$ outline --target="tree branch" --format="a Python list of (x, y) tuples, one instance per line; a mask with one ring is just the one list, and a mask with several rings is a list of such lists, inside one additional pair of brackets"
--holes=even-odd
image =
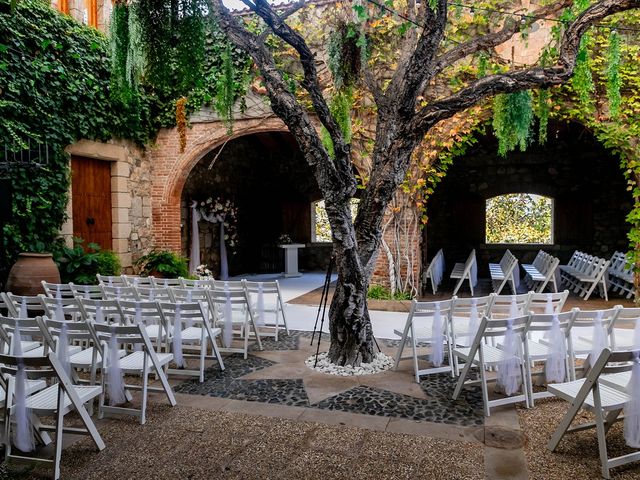
[(420, 110), (406, 127), (405, 133), (422, 137), (433, 125), (442, 120), (448, 118), (490, 96), (501, 93), (510, 93), (536, 87), (548, 87), (566, 82), (572, 75), (580, 45), (580, 41), (585, 31), (592, 25), (613, 14), (640, 7), (640, 0), (604, 0), (587, 8), (566, 30), (562, 39), (558, 64), (549, 68), (535, 67), (523, 70), (488, 76), (480, 79), (449, 97), (433, 102)]
[(238, 23), (237, 19), (226, 9), (221, 0), (208, 0), (209, 6), (214, 13), (219, 25), (231, 41), (248, 53), (260, 70), (271, 102), (271, 107), (275, 114), (283, 120), (295, 138), (308, 163), (314, 168), (315, 176), (319, 186), (323, 192), (331, 192), (341, 198), (350, 198), (356, 190), (356, 183), (350, 164), (348, 169), (339, 168), (340, 164), (331, 160), (324, 148), (317, 132), (307, 113), (302, 107), (288, 87), (276, 65), (273, 57), (270, 51), (258, 35), (252, 33)]
[(331, 114), (320, 87), (317, 73), (315, 56), (303, 38), (279, 17), (266, 0), (255, 0), (255, 4), (247, 0), (241, 0), (263, 19), (273, 33), (295, 49), (299, 55), (304, 74), (302, 85), (309, 94), (315, 111), (320, 121), (329, 133), (333, 142), (336, 159), (344, 168), (349, 161), (350, 147), (345, 143), (339, 126)]
[[(280, 20), (284, 22), (287, 18), (294, 14), (306, 5), (306, 0), (299, 0), (292, 4), (289, 8), (279, 15)], [(260, 34), (259, 39), (264, 40), (269, 34), (273, 33), (268, 29)]]
[[(440, 73), (443, 69), (468, 56), (483, 50), (487, 50), (495, 47), (507, 41), (520, 31), (521, 27), (520, 23), (511, 17), (507, 17), (504, 27), (499, 31), (490, 33), (459, 45), (443, 54), (438, 57), (434, 63), (433, 69), (429, 73), (431, 78)], [(561, 0), (526, 15), (528, 20), (536, 20), (548, 17), (555, 14), (561, 10), (572, 5), (572, 0)]]

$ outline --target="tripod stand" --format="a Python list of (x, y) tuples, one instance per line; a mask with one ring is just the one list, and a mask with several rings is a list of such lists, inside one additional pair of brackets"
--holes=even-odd
[[(319, 352), (325, 316), (329, 290), (332, 275), (335, 262), (335, 257), (333, 254), (330, 258), (326, 274), (315, 322), (310, 345), (312, 346), (315, 336), (319, 320), (321, 314), (320, 329), (318, 332), (318, 337), (317, 346), (314, 364), (314, 369), (317, 365)], [(379, 352), (382, 352), (376, 338), (372, 335), (373, 339)]]

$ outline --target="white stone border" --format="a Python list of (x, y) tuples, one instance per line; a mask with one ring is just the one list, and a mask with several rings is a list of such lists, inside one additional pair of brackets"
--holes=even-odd
[(306, 366), (313, 370), (323, 373), (340, 376), (355, 376), (375, 374), (391, 369), (394, 364), (393, 358), (379, 351), (374, 357), (374, 360), (370, 363), (362, 363), (359, 367), (347, 366), (339, 366), (330, 362), (327, 352), (318, 353), (318, 362), (314, 368), (315, 359), (316, 355), (313, 355), (305, 360)]

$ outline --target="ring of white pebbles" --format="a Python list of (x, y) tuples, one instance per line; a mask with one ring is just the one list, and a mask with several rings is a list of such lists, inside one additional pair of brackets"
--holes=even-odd
[(380, 352), (376, 354), (371, 363), (363, 363), (357, 367), (348, 365), (344, 366), (336, 365), (330, 362), (327, 351), (318, 355), (317, 365), (314, 368), (315, 359), (316, 355), (313, 355), (305, 360), (305, 364), (312, 369), (323, 373), (341, 376), (351, 376), (375, 374), (390, 369), (393, 365), (393, 358)]

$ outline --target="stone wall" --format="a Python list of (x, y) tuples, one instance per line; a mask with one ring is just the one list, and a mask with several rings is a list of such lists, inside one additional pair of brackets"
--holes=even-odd
[[(531, 145), (526, 153), (514, 152), (504, 158), (498, 157), (496, 141), (491, 137), (485, 137), (463, 157), (455, 159), (446, 177), (429, 200), (428, 206), (429, 222), (425, 232), (429, 259), (443, 247), (449, 270), (455, 262), (463, 262), (471, 249), (476, 247), (480, 276), (488, 276), (487, 263), (499, 261), (506, 248), (511, 249), (521, 262), (531, 262), (540, 248), (550, 252), (566, 262), (575, 249), (608, 258), (616, 250), (626, 251), (628, 243), (626, 236), (628, 229), (625, 218), (632, 205), (632, 200), (616, 158), (597, 142), (582, 126), (575, 124), (550, 125), (548, 142), (546, 146)], [(485, 243), (485, 202), (487, 198), (508, 193), (536, 193), (554, 198), (554, 245), (493, 245)]]

